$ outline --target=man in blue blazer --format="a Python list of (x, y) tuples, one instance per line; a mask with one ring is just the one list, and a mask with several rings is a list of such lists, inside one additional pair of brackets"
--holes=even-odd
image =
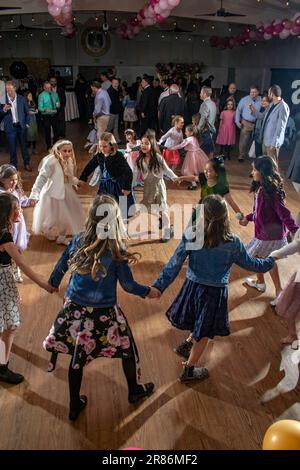
[(6, 89), (5, 104), (0, 104), (0, 119), (3, 120), (5, 133), (7, 137), (10, 155), (10, 163), (17, 168), (18, 164), (17, 157), (17, 139), (19, 138), (25, 171), (32, 171), (30, 164), (30, 158), (28, 150), (27, 137), (27, 129), (29, 126), (29, 112), (27, 103), (24, 97), (16, 93), (15, 85), (10, 81), (6, 81)]

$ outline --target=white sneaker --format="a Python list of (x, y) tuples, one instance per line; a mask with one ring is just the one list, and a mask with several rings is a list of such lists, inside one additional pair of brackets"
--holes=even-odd
[(278, 296), (271, 301), (270, 300), (270, 305), (274, 307), (277, 306), (279, 299), (281, 294), (278, 295)]
[(261, 292), (265, 292), (266, 290), (266, 284), (264, 283), (258, 283), (255, 279), (249, 278), (248, 277), (244, 283), (251, 287), (256, 289)]
[(59, 244), (69, 245), (69, 241), (66, 237), (61, 235), (62, 236), (58, 236), (56, 240), (56, 243)]

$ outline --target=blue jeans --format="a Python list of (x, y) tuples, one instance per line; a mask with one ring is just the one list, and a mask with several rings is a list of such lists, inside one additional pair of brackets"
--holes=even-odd
[(17, 139), (19, 139), (20, 144), (21, 148), (22, 156), (24, 162), (24, 166), (29, 165), (30, 162), (30, 158), (28, 150), (27, 141), (27, 128), (22, 128), (19, 124), (10, 130), (6, 132), (10, 156), (10, 163), (17, 168), (18, 164), (17, 155)]

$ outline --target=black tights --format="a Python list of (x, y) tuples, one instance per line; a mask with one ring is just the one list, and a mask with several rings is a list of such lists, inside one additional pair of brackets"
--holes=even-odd
[(231, 145), (224, 145), (222, 146), (221, 147), (221, 153), (224, 154), (225, 157), (230, 157), (230, 154), (232, 147)]
[[(68, 373), (69, 384), (70, 402), (70, 409), (76, 409), (80, 404), (80, 391), (83, 375), (83, 368), (76, 369), (72, 368), (72, 358), (71, 360)], [(122, 358), (122, 367), (127, 381), (128, 389), (128, 393), (131, 394), (139, 393), (143, 387), (137, 383), (136, 368), (136, 363), (134, 353), (131, 358)]]

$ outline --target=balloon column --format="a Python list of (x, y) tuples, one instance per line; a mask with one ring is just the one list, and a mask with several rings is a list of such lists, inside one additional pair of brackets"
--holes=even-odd
[(271, 22), (265, 23), (260, 22), (252, 29), (248, 27), (238, 35), (234, 37), (224, 37), (212, 36), (210, 39), (210, 43), (211, 47), (216, 47), (220, 49), (231, 49), (236, 46), (244, 46), (252, 42), (263, 41), (267, 41), (275, 38), (286, 39), (290, 36), (295, 36), (300, 34), (300, 11), (294, 15), (292, 19), (276, 19)]
[(74, 23), (73, 17), (72, 6), (72, 0), (47, 0), (48, 6), (48, 11), (58, 25), (62, 27), (63, 33), (66, 37), (70, 38), (74, 37), (76, 31), (76, 27)]
[(166, 18), (170, 16), (171, 11), (181, 3), (181, 0), (149, 0), (141, 10), (137, 13), (135, 17), (130, 18), (129, 21), (124, 21), (121, 25), (116, 31), (117, 34), (124, 39), (131, 39), (138, 34), (142, 29), (152, 25), (166, 21)]

